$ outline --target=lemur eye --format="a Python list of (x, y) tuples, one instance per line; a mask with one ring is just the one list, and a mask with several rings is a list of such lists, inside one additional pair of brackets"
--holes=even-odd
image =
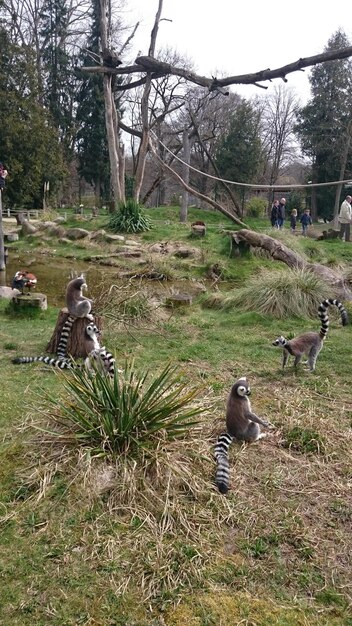
[(246, 387), (244, 386), (239, 386), (237, 391), (238, 393), (238, 395), (242, 396), (246, 394)]

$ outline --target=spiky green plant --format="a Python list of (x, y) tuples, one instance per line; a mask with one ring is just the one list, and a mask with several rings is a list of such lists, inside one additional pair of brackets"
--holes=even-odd
[(315, 274), (307, 270), (293, 269), (287, 269), (272, 271), (264, 271), (250, 278), (245, 287), (228, 292), (212, 294), (203, 300), (204, 306), (226, 310), (237, 308), (247, 311), (254, 311), (261, 314), (282, 318), (293, 316), (302, 317), (317, 317), (317, 307), (324, 298), (333, 296), (325, 283), (318, 278)]
[(148, 371), (141, 373), (136, 370), (132, 362), (126, 362), (123, 372), (115, 368), (114, 378), (109, 378), (97, 370), (93, 373), (83, 370), (74, 370), (70, 376), (66, 376), (65, 387), (67, 395), (58, 409), (56, 399), (49, 399), (49, 413), (59, 427), (58, 436), (67, 441), (76, 442), (91, 448), (94, 454), (107, 455), (126, 453), (133, 455), (141, 448), (150, 449), (160, 444), (160, 440), (172, 440), (185, 436), (189, 429), (199, 422), (194, 418), (204, 411), (204, 404), (200, 406), (193, 403), (199, 393), (199, 389), (190, 387), (176, 367), (169, 364), (153, 378)]
[(118, 232), (135, 233), (150, 230), (151, 226), (151, 220), (145, 215), (141, 206), (134, 199), (129, 199), (124, 203), (120, 203), (117, 211), (111, 215), (108, 225), (108, 228), (114, 232)]

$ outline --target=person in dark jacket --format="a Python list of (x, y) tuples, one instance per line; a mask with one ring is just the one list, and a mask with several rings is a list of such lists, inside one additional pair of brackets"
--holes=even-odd
[(277, 200), (275, 200), (272, 205), (270, 218), (272, 227), (274, 228), (278, 228), (278, 221), (277, 223), (278, 217), (278, 211), (279, 201)]
[(307, 232), (309, 224), (310, 225), (312, 225), (312, 219), (310, 215), (310, 210), (306, 209), (304, 213), (302, 215), (300, 219), (300, 223), (302, 224), (302, 234), (307, 237)]
[(280, 202), (279, 200), (278, 211), (278, 228), (281, 229), (283, 228), (285, 217), (285, 212), (286, 200), (285, 198), (281, 198)]
[(292, 209), (292, 210), (290, 218), (290, 222), (291, 232), (294, 233), (295, 233), (296, 226), (297, 222), (297, 216), (298, 214), (296, 209)]

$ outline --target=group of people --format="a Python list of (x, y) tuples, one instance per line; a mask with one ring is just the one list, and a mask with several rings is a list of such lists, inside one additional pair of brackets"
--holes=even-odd
[[(279, 200), (275, 200), (272, 205), (270, 218), (272, 227), (274, 228), (281, 229), (283, 228), (285, 217), (285, 212), (286, 200), (284, 197)], [(306, 209), (299, 219), (299, 221), (302, 227), (302, 233), (305, 237), (307, 234), (308, 227), (312, 224), (312, 220), (309, 209)], [(290, 224), (291, 232), (295, 233), (297, 224), (298, 217), (298, 213), (297, 209), (292, 209), (290, 217)]]

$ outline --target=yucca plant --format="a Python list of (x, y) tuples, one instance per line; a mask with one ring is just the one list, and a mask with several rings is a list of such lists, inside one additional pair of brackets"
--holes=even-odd
[(144, 212), (141, 206), (134, 199), (129, 199), (124, 203), (120, 203), (117, 211), (111, 215), (108, 225), (109, 229), (115, 232), (135, 233), (150, 230), (151, 226), (151, 222)]
[(192, 404), (199, 393), (199, 389), (189, 387), (176, 367), (169, 364), (158, 374), (152, 378), (148, 371), (141, 373), (137, 372), (132, 362), (127, 362), (123, 371), (119, 372), (116, 367), (114, 378), (109, 378), (97, 370), (92, 373), (84, 370), (75, 370), (66, 377), (65, 388), (68, 393), (61, 406), (57, 408), (57, 399), (49, 399), (49, 413), (59, 427), (57, 434), (66, 441), (76, 442), (90, 447), (94, 454), (107, 455), (126, 453), (134, 455), (141, 447), (145, 450), (155, 447), (160, 444), (160, 440), (173, 440), (184, 436), (192, 426), (199, 422), (194, 418), (205, 410), (202, 406)]

